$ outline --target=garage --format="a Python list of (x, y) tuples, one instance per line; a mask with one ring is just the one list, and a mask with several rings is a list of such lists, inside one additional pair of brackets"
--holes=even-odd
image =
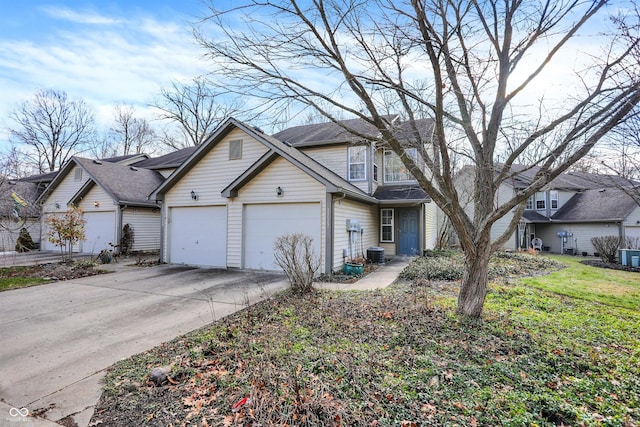
[(115, 222), (115, 212), (111, 211), (109, 212), (86, 212), (82, 215), (85, 220), (85, 240), (81, 242), (81, 251), (85, 253), (98, 253), (104, 249), (110, 249), (109, 243), (113, 243), (116, 238), (114, 226)]
[(226, 267), (226, 237), (227, 233), (226, 206), (207, 206), (203, 207), (174, 207), (170, 209), (169, 224), (169, 262), (177, 264), (184, 264), (215, 267)]
[(284, 203), (282, 204), (266, 204), (244, 205), (244, 226), (243, 241), (244, 268), (251, 269), (278, 270), (275, 260), (273, 246), (276, 239), (282, 235), (300, 232), (313, 237), (314, 252), (319, 257), (321, 253), (321, 203)]

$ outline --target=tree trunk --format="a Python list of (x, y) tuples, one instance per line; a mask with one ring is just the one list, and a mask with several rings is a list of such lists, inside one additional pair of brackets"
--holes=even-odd
[(488, 267), (490, 255), (490, 245), (486, 244), (482, 247), (477, 247), (473, 253), (469, 252), (465, 252), (465, 268), (458, 300), (457, 311), (459, 315), (469, 318), (479, 318), (481, 315), (488, 288)]

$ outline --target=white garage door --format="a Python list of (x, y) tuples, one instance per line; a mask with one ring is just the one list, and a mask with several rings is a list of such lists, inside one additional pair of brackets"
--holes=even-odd
[(219, 267), (226, 267), (226, 206), (209, 206), (207, 207), (179, 207), (171, 208), (169, 230), (169, 262), (191, 265)]
[(273, 247), (275, 240), (282, 235), (300, 232), (313, 237), (314, 253), (320, 257), (321, 239), (321, 209), (319, 203), (301, 203), (299, 204), (280, 204), (246, 205), (244, 211), (244, 268), (251, 269), (280, 270), (275, 263)]
[(81, 251), (85, 253), (98, 253), (104, 249), (111, 249), (110, 243), (115, 243), (115, 212), (85, 212), (83, 216), (85, 220), (85, 236), (86, 240), (81, 242)]

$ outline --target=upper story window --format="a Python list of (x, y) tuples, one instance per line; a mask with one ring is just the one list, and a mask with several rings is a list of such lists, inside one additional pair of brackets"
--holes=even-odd
[(546, 197), (544, 192), (540, 192), (535, 194), (535, 206), (536, 210), (545, 210), (546, 208)]
[(234, 160), (243, 158), (242, 157), (242, 140), (233, 140), (229, 142), (229, 160)]
[(353, 146), (348, 148), (348, 168), (349, 180), (353, 181), (364, 180), (366, 179), (366, 170), (367, 146)]
[(551, 190), (550, 193), (550, 204), (551, 209), (558, 209), (559, 203), (558, 191), (556, 190)]
[[(383, 165), (384, 169), (384, 183), (411, 181), (415, 179), (413, 176), (402, 162), (399, 156), (394, 152), (390, 150), (385, 150), (384, 153)], [(417, 160), (417, 151), (415, 148), (411, 148), (404, 151), (415, 160)]]
[(526, 210), (533, 210), (534, 202), (534, 196), (530, 196), (525, 207)]

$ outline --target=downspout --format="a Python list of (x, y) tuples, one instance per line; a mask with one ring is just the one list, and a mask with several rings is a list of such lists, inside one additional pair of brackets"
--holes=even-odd
[(121, 253), (120, 243), (122, 240), (123, 217), (124, 210), (129, 206), (125, 205), (120, 205), (119, 208), (119, 212), (116, 223), (116, 242), (114, 242), (114, 246), (116, 246), (117, 244), (118, 250), (118, 254)]
[(325, 274), (330, 274), (333, 270), (333, 257), (335, 233), (334, 227), (335, 207), (335, 202), (345, 198), (346, 194), (342, 192), (342, 197), (334, 200), (333, 194), (327, 192), (326, 197), (327, 208), (326, 209), (326, 235), (325, 242), (326, 242), (325, 249)]

